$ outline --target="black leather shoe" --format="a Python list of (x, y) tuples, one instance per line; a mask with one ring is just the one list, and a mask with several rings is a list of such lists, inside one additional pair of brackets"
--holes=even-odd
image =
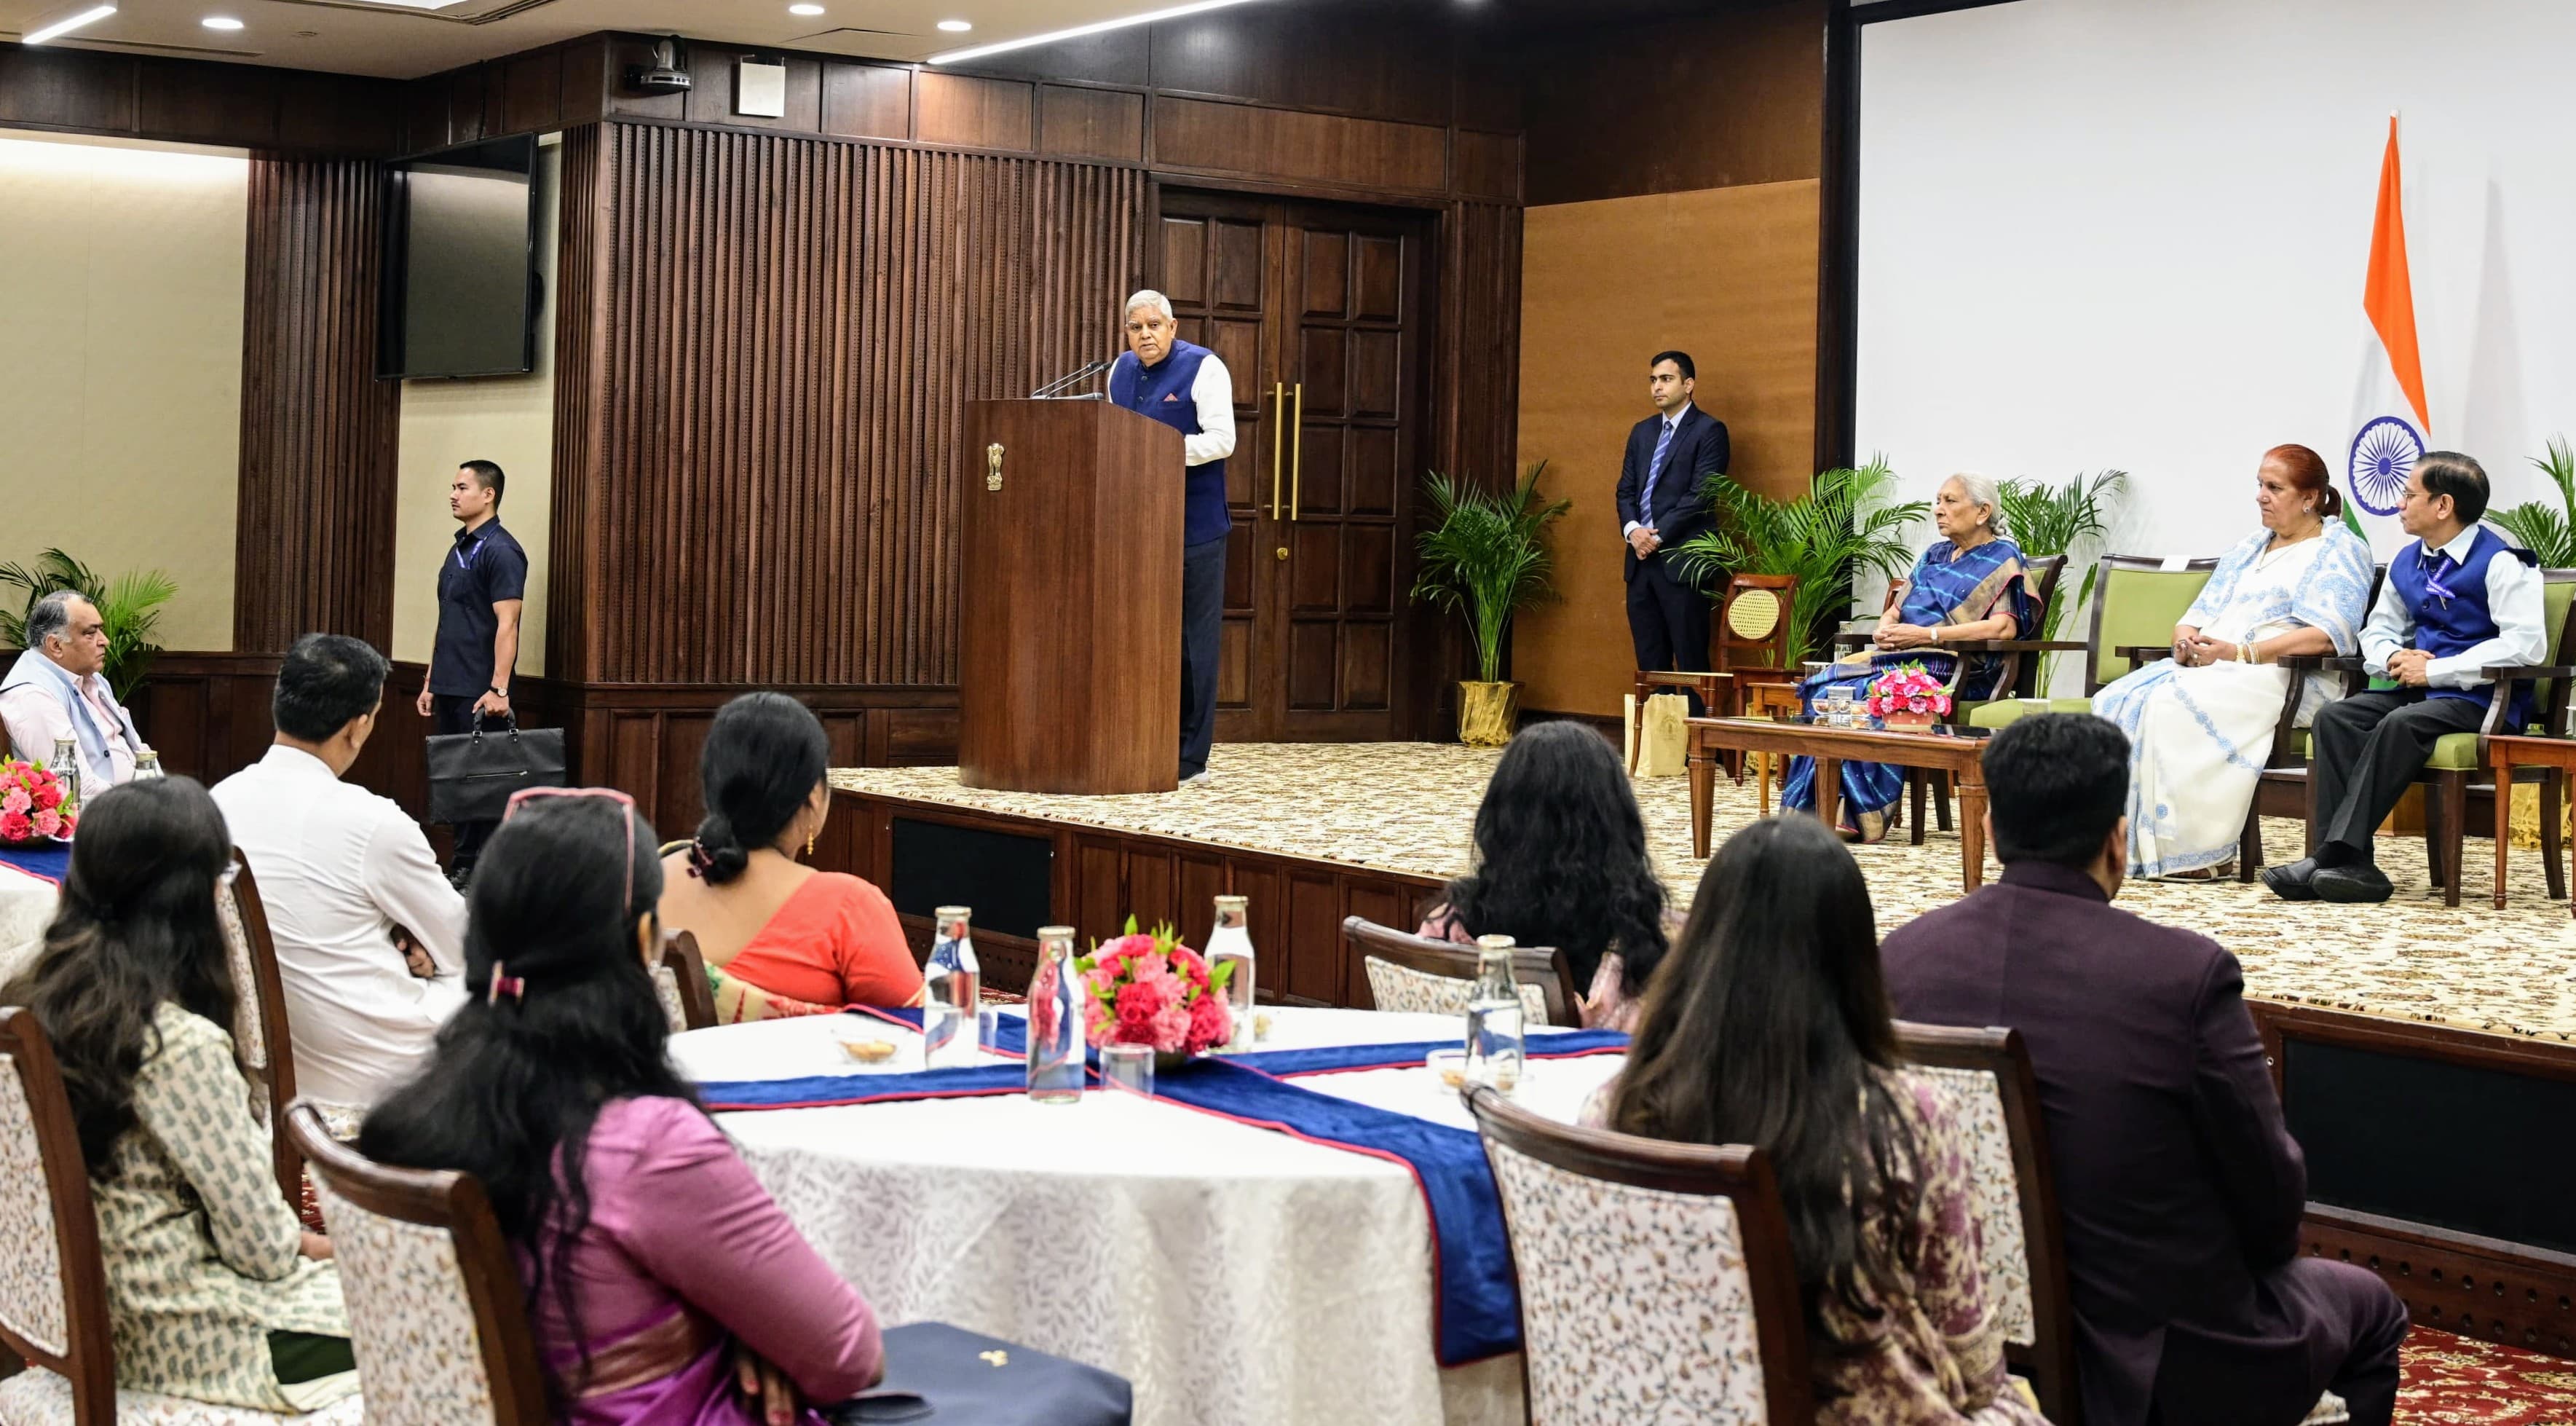
[(2260, 873), (2264, 882), (2281, 900), (2304, 901), (2317, 899), (2318, 894), (2312, 883), (2320, 870), (2315, 858), (2310, 857), (2288, 864), (2269, 867)]
[(2374, 864), (2366, 863), (2327, 869), (2316, 874), (2311, 883), (2312, 894), (2325, 902), (2345, 904), (2374, 904), (2388, 901), (2393, 893), (2393, 884)]

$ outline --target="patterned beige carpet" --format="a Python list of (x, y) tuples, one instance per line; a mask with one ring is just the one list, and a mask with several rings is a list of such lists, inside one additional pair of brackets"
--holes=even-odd
[[(2549, 902), (2539, 854), (2512, 852), (2507, 911), (2492, 908), (2491, 842), (2473, 838), (2466, 847), (2463, 906), (2449, 910), (2429, 884), (2421, 838), (2386, 838), (2379, 861), (2399, 887), (2396, 900), (2374, 909), (2281, 903), (2257, 883), (2130, 883), (2119, 904), (2149, 918), (2203, 931), (2238, 954), (2255, 996), (2521, 1035), (2576, 1041), (2576, 939), (2565, 902)], [(954, 768), (834, 769), (835, 786), (896, 797), (1445, 878), (1469, 865), (1472, 816), (1498, 754), (1438, 744), (1235, 745), (1215, 747), (1209, 782), (1160, 796), (1068, 797), (989, 792), (959, 786)], [(1959, 895), (1957, 837), (1935, 831), (1917, 848), (1899, 831), (1883, 845), (1856, 849), (1871, 885), (1881, 933)], [(1677, 905), (1686, 905), (1704, 865), (1690, 856), (1687, 780), (1673, 776), (1637, 784), (1650, 840)], [(1713, 829), (1716, 840), (1757, 817), (1754, 786), (1718, 780)], [(2280, 861), (2300, 854), (2296, 822), (2267, 822), (2267, 853)]]

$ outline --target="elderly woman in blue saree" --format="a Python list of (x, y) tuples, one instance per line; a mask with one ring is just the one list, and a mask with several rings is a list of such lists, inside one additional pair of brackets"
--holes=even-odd
[(2304, 679), (2294, 723), (2306, 727), (2333, 692), (2327, 675), (2297, 675), (2277, 665), (2283, 656), (2355, 653), (2373, 573), (2371, 550), (2340, 521), (2341, 505), (2324, 461), (2305, 446), (2285, 445), (2267, 452), (2258, 468), (2256, 501), (2263, 528), (2229, 551), (2176, 628), (2171, 654), (2104, 686), (2094, 697), (2094, 711), (2119, 725), (2130, 741), (2132, 774), (2127, 810), (2129, 875), (2191, 879), (2212, 876), (2234, 857), (2294, 676)]
[[(1917, 662), (1935, 679), (1947, 681), (1961, 656), (1940, 651), (1942, 645), (2024, 637), (2036, 615), (2021, 550), (2002, 535), (1996, 483), (1986, 477), (1963, 472), (1942, 483), (1932, 507), (1939, 539), (1926, 550), (1910, 576), (1898, 586), (1866, 652), (1815, 673), (1802, 683), (1800, 692), (1808, 711), (1837, 688), (1859, 701), (1876, 678), (1891, 668)], [(1884, 836), (1904, 785), (1901, 769), (1873, 762), (1841, 763), (1838, 830), (1847, 840), (1876, 842)], [(1970, 655), (1956, 694), (1964, 700), (1995, 697), (2009, 664), (1999, 657)], [(1781, 796), (1783, 807), (1812, 811), (1816, 804), (1813, 760), (1799, 756), (1788, 763)]]

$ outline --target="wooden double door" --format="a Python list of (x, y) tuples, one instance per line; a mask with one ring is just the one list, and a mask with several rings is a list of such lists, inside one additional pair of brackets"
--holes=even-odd
[(1173, 302), (1181, 335), (1221, 356), (1233, 380), (1238, 438), (1226, 478), (1231, 516), (1218, 682), (1218, 736), (1226, 741), (1385, 740), (1409, 734), (1414, 700), (1407, 596), (1413, 564), (1409, 518), (1422, 468), (1429, 323), (1424, 314), (1427, 219), (1399, 211), (1166, 189), (1161, 200), (1158, 285)]

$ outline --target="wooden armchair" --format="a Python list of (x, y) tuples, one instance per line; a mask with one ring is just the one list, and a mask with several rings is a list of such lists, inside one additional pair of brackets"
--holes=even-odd
[[(237, 1062), (256, 1093), (255, 1109), (271, 1133), (273, 1169), (288, 1203), (303, 1202), (303, 1161), (290, 1142), (285, 1123), (286, 1109), (297, 1097), (290, 1030), (280, 974), (268, 921), (247, 854), (236, 846), (232, 854), (239, 869), (229, 889), (218, 898), (218, 911), (236, 991), (236, 1011), (233, 1032)], [(354, 1111), (342, 1109), (344, 1120)]]
[(1467, 1096), (1494, 1178), (1518, 1279), (1528, 1419), (1565, 1426), (1612, 1426), (1639, 1420), (1741, 1423), (1745, 1426), (1809, 1426), (1815, 1420), (1807, 1341), (1785, 1215), (1768, 1159), (1759, 1148), (1681, 1144), (1558, 1124), (1477, 1085)]
[[(2418, 782), (2426, 787), (2425, 832), (2428, 862), (2434, 881), (2443, 888), (2446, 907), (2459, 906), (2464, 838), (2474, 824), (2468, 813), (2471, 794), (2509, 798), (2511, 784), (2537, 783), (2540, 790), (2540, 830), (2549, 894), (2554, 900), (2567, 897), (2562, 848), (2568, 772), (2557, 768), (2517, 767), (2509, 783), (2499, 784), (2487, 764), (2487, 739), (2502, 733), (2568, 739), (2571, 684), (2576, 682), (2576, 569), (2543, 570), (2544, 627), (2550, 631), (2550, 663), (2538, 666), (2487, 668), (2482, 675), (2495, 685), (2480, 732), (2446, 734), (2437, 741)], [(2523, 729), (2505, 723), (2516, 690), (2527, 683), (2532, 689), (2536, 723)], [(2310, 792), (2310, 838), (2314, 840), (2317, 810)]]
[[(1422, 937), (1351, 915), (1342, 924), (1344, 937), (1362, 958), (1371, 989), (1372, 1007), (1378, 1010), (1464, 1014), (1478, 974), (1477, 947)], [(1517, 948), (1514, 953), (1514, 978), (1532, 1024), (1575, 1027), (1580, 1020), (1567, 993), (1573, 977), (1564, 952), (1542, 948)]]
[(650, 968), (657, 993), (674, 1033), (710, 1027), (717, 1022), (711, 980), (694, 934), (686, 929), (667, 934), (658, 961)]

